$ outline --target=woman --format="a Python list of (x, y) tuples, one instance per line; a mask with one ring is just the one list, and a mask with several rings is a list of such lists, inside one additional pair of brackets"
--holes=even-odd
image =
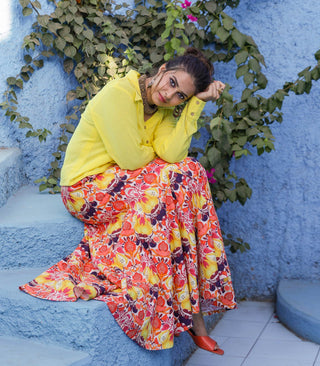
[[(207, 334), (202, 315), (236, 307), (229, 269), (225, 254), (218, 221), (213, 205), (205, 171), (197, 161), (186, 157), (192, 136), (197, 130), (197, 121), (206, 102), (217, 100), (225, 85), (219, 81), (211, 82), (212, 66), (199, 51), (189, 48), (185, 54), (162, 65), (153, 77), (130, 71), (126, 77), (109, 82), (89, 103), (68, 146), (61, 176), (63, 202), (70, 213), (84, 222), (84, 238), (74, 252), (20, 289), (36, 297), (58, 301), (75, 301), (79, 298), (86, 300), (93, 299), (104, 301), (108, 306), (115, 319), (126, 334), (141, 346), (150, 350), (166, 349), (173, 346), (174, 337), (187, 329), (197, 345), (216, 354), (224, 353)], [(186, 103), (181, 115), (176, 118), (174, 107)]]

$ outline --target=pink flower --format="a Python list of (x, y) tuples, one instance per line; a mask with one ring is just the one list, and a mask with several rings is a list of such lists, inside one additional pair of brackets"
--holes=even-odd
[(193, 22), (195, 22), (199, 19), (198, 18), (194, 16), (189, 14), (188, 16), (187, 14), (188, 19)]
[(181, 7), (185, 9), (186, 8), (190, 7), (192, 3), (190, 1), (186, 0), (185, 1), (181, 6), (183, 6)]
[(217, 182), (218, 181), (214, 178), (214, 174), (215, 170), (213, 167), (209, 172), (207, 169), (206, 173), (208, 178), (209, 183), (213, 184)]

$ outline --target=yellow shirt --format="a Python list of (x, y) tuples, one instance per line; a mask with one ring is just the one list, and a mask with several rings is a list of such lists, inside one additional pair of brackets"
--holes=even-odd
[(61, 185), (70, 186), (87, 176), (104, 172), (109, 166), (116, 164), (123, 169), (135, 170), (147, 164), (157, 156), (170, 163), (181, 161), (187, 156), (192, 137), (197, 130), (197, 121), (205, 104), (206, 103), (193, 96), (187, 104), (178, 120), (173, 117), (173, 108), (161, 108), (145, 122), (142, 100), (138, 80), (140, 74), (132, 70), (123, 78), (110, 81), (88, 104), (68, 145), (64, 162), (61, 172)]

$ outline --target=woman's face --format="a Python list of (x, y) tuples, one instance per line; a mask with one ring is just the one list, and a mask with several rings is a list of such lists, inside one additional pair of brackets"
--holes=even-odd
[(173, 107), (182, 103), (187, 100), (194, 95), (195, 91), (195, 87), (192, 76), (183, 70), (173, 70), (165, 71), (165, 65), (160, 67), (160, 68), (155, 78), (154, 83), (150, 89), (148, 90), (149, 92), (148, 100), (150, 104), (154, 104), (161, 107)]

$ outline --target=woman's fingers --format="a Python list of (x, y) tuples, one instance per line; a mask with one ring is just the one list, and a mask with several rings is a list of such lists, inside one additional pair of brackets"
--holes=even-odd
[(225, 84), (220, 81), (215, 80), (215, 81), (212, 82), (206, 90), (198, 94), (195, 96), (204, 101), (214, 101), (218, 99), (222, 93), (225, 87)]

